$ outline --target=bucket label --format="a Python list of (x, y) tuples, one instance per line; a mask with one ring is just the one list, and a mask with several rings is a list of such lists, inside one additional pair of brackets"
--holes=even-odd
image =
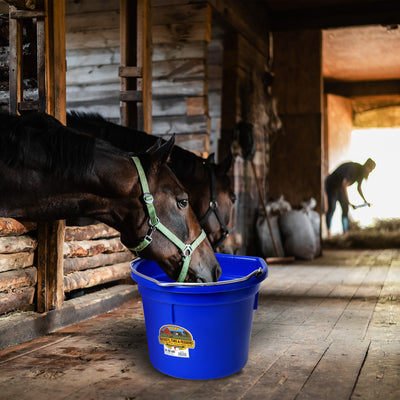
[(167, 355), (176, 357), (189, 358), (189, 349), (194, 349), (195, 345), (192, 334), (187, 330), (179, 326), (173, 325), (165, 325), (160, 328), (159, 333), (159, 343), (164, 345), (164, 354)]

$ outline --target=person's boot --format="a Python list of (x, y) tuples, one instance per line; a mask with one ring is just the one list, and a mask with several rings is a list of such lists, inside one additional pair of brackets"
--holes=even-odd
[(348, 217), (342, 217), (342, 223), (343, 233), (347, 232), (349, 228), (349, 221)]

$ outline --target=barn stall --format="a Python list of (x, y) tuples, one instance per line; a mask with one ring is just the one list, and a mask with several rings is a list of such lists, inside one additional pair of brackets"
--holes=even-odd
[[(326, 162), (322, 159), (324, 110), (322, 100), (325, 94), (322, 83), (321, 58), (321, 28), (342, 25), (329, 17), (336, 8), (324, 8), (320, 25), (302, 15), (305, 25), (296, 26), (296, 10), (281, 9), (276, 1), (267, 2), (271, 10), (270, 25), (265, 24), (269, 12), (254, 5), (246, 7), (240, 2), (207, 2), (153, 1), (151, 5), (152, 26), (152, 72), (147, 71), (147, 82), (139, 82), (145, 71), (124, 53), (124, 21), (131, 10), (123, 9), (125, 2), (109, 2), (101, 7), (97, 3), (89, 1), (67, 2), (65, 10), (66, 20), (66, 108), (98, 112), (112, 120), (143, 128), (156, 134), (177, 133), (179, 144), (203, 156), (214, 150), (222, 158), (231, 146), (235, 154), (232, 176), (238, 198), (235, 218), (236, 232), (231, 238), (234, 251), (240, 254), (257, 254), (254, 228), (259, 206), (258, 194), (250, 162), (243, 155), (243, 145), (236, 125), (242, 120), (253, 125), (255, 145), (254, 160), (266, 194), (274, 199), (282, 194), (295, 206), (312, 197), (317, 198), (317, 209), (321, 211), (322, 199), (321, 177), (325, 172)], [(13, 344), (116, 307), (136, 295), (132, 285), (118, 285), (92, 293), (88, 290), (93, 284), (105, 283), (101, 276), (112, 276), (110, 283), (129, 276), (128, 261), (129, 255), (118, 243), (118, 233), (108, 231), (108, 227), (63, 227), (62, 223), (39, 228), (38, 243), (62, 235), (62, 251), (57, 251), (59, 260), (61, 254), (63, 269), (72, 275), (62, 278), (63, 293), (85, 289), (85, 296), (61, 302), (54, 310), (36, 317), (37, 306), (30, 300), (14, 308), (18, 310), (30, 309), (31, 314), (10, 313), (4, 319), (5, 332), (19, 331)], [(355, 17), (357, 8), (350, 7), (354, 25), (396, 21), (396, 5), (390, 4), (392, 13), (376, 12), (374, 16), (360, 14)], [(145, 94), (140, 92), (140, 85), (148, 85), (150, 80), (152, 93), (152, 118), (141, 117), (141, 107), (146, 108)], [(28, 287), (36, 287), (33, 261), (22, 267), (30, 280)], [(389, 255), (388, 260), (389, 276), (396, 276), (396, 255)], [(374, 303), (368, 303), (370, 312), (378, 312), (373, 307), (385, 302), (385, 297)], [(94, 278), (87, 264), (102, 272)], [(363, 265), (376, 262), (357, 258), (356, 264)], [(366, 355), (365, 343), (361, 343), (359, 357)], [(32, 335), (32, 328), (39, 319), (41, 325)], [(262, 386), (253, 392), (261, 397), (264, 390)], [(386, 290), (396, 298), (395, 286)], [(284, 352), (284, 357), (276, 356), (282, 364), (289, 353)], [(21, 251), (34, 252), (35, 240), (31, 240), (33, 248)], [(159, 385), (171, 385), (167, 377)], [(275, 294), (267, 289), (266, 300)], [(89, 15), (93, 23), (89, 28), (86, 22)], [(328, 355), (334, 359), (337, 354), (332, 350)], [(303, 29), (293, 33), (288, 27)], [(279, 100), (277, 110), (272, 95)], [(377, 324), (378, 314), (374, 314), (373, 324)], [(321, 367), (321, 373), (326, 377), (328, 372)], [(281, 118), (284, 132), (279, 130)], [(86, 271), (81, 275), (75, 275), (79, 270)], [(6, 289), (16, 292), (17, 286)], [(253, 359), (256, 370), (259, 360)], [(389, 374), (389, 383), (396, 378)], [(133, 113), (125, 111), (130, 107), (134, 109)], [(143, 336), (143, 326), (137, 337)], [(347, 391), (343, 398), (351, 398)], [(297, 154), (308, 154), (304, 159)], [(370, 347), (379, 353), (379, 347)], [(338, 90), (338, 85), (328, 91)], [(355, 362), (354, 371), (359, 372)], [(329, 357), (323, 360), (329, 364)]]

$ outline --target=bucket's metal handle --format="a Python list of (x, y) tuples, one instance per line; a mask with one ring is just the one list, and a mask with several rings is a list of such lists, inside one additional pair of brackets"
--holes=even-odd
[(182, 283), (176, 282), (161, 282), (151, 277), (145, 275), (139, 272), (133, 268), (134, 263), (138, 260), (135, 259), (130, 265), (131, 271), (136, 275), (153, 282), (159, 286), (163, 287), (184, 286), (192, 286), (196, 287), (203, 286), (213, 286), (230, 284), (245, 281), (249, 279), (254, 276), (256, 277), (262, 275), (263, 271), (262, 267), (255, 270), (246, 276), (244, 277), (231, 280), (215, 282), (194, 283), (180, 282)]

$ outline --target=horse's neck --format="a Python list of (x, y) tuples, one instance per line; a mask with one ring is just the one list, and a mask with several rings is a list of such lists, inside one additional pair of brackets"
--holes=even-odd
[[(132, 198), (138, 197), (139, 191), (137, 184), (137, 173), (132, 163), (127, 158), (113, 154), (98, 154), (94, 167), (93, 173), (84, 177), (76, 176), (72, 178), (59, 176), (55, 177), (37, 170), (19, 167), (13, 168), (0, 163), (0, 216), (32, 220), (41, 220), (62, 219), (83, 216), (94, 217), (110, 224), (117, 229), (116, 225), (133, 204), (125, 205), (127, 197)], [(139, 201), (137, 207), (141, 207)]]

